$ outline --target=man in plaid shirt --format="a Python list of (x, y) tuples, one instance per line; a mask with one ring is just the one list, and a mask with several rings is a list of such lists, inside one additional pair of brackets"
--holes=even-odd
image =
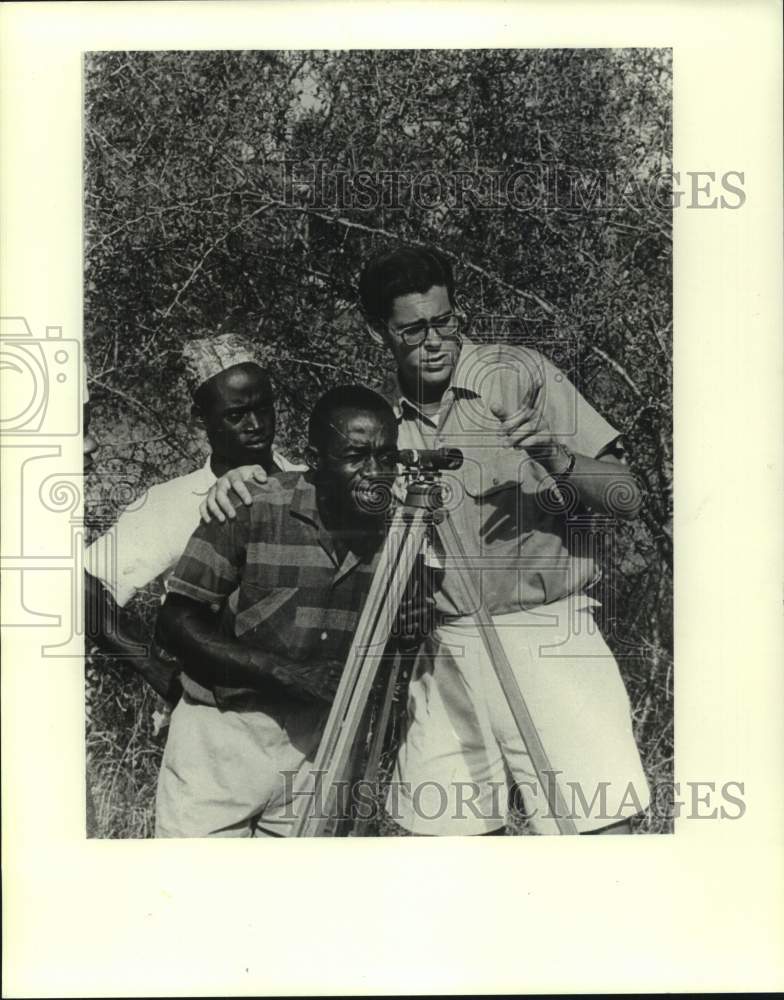
[(263, 486), (254, 484), (252, 502), (232, 521), (199, 525), (168, 584), (169, 593), (158, 620), (158, 640), (181, 658), (204, 698), (185, 692), (173, 715), (159, 780), (156, 807), (157, 837), (286, 835), (292, 822), (291, 799), (304, 793), (312, 777), (308, 771), (358, 623), (384, 533), (386, 478), (394, 475), (397, 427), (391, 407), (382, 397), (361, 385), (332, 389), (318, 401), (309, 422), (308, 474), (280, 474)]
[[(460, 448), (465, 462), (454, 474), (450, 514), (537, 730), (579, 833), (632, 833), (632, 819), (650, 804), (650, 792), (633, 731), (630, 701), (618, 665), (593, 618), (602, 571), (596, 541), (600, 525), (634, 517), (642, 497), (626, 461), (622, 438), (555, 365), (530, 345), (469, 341), (450, 260), (434, 247), (396, 246), (367, 261), (359, 280), (360, 302), (371, 339), (389, 351), (394, 363), (389, 390), (397, 415), (400, 448)], [(405, 728), (390, 785), (390, 809), (397, 823), (410, 833), (430, 835), (504, 834), (508, 792), (513, 785), (520, 793), (534, 833), (558, 832), (544, 792), (494, 671), (454, 565), (447, 562), (437, 540), (426, 556), (433, 575), (435, 626), (419, 649), (408, 687)], [(232, 486), (244, 504), (244, 478), (266, 479), (263, 470), (250, 468), (227, 472), (210, 491), (201, 511), (219, 518), (235, 514), (227, 492)]]

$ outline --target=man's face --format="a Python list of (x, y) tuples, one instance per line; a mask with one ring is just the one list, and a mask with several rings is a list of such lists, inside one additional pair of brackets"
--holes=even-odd
[(200, 401), (200, 410), (214, 454), (234, 467), (245, 464), (256, 464), (268, 458), (275, 433), (275, 414), (272, 388), (268, 376), (258, 365), (247, 363), (234, 366), (213, 377), (206, 386), (206, 398)]
[(424, 293), (410, 293), (393, 299), (391, 314), (383, 330), (383, 335), (396, 360), (404, 389), (416, 400), (422, 402), (434, 402), (439, 400), (449, 385), (457, 362), (461, 344), (457, 330), (452, 333), (439, 332), (430, 325), (423, 341), (417, 346), (408, 346), (406, 338), (424, 330), (427, 324), (444, 323), (454, 314), (446, 286), (433, 286)]
[(330, 488), (330, 498), (338, 510), (355, 521), (382, 517), (388, 506), (391, 481), (395, 471), (396, 455), (396, 429), (393, 419), (374, 412), (348, 408), (335, 411), (325, 442), (323, 453), (318, 456), (320, 480)]

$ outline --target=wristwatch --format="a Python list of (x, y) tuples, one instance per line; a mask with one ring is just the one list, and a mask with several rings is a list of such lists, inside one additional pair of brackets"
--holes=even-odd
[(574, 469), (576, 461), (576, 455), (567, 447), (563, 445), (558, 446), (567, 459), (567, 463), (564, 469), (558, 472), (551, 472), (552, 478), (557, 482), (564, 481), (569, 478)]

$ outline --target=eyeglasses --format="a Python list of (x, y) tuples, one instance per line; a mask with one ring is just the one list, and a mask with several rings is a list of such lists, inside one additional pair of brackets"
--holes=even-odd
[(426, 340), (428, 333), (431, 329), (438, 334), (440, 338), (444, 339), (457, 336), (463, 325), (464, 317), (459, 314), (450, 314), (452, 315), (431, 321), (423, 321), (400, 329), (389, 331), (394, 335), (400, 338), (406, 346), (413, 347), (419, 346)]

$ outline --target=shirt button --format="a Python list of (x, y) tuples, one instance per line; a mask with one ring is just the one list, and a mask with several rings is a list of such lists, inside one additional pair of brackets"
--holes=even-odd
[(325, 631), (321, 633), (320, 638), (322, 641), (327, 639), (329, 634)]

